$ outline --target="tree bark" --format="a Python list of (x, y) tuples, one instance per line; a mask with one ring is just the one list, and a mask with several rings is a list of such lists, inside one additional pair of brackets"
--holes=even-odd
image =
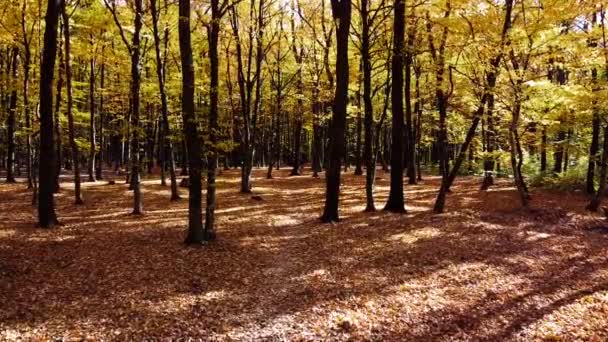
[(9, 66), (11, 76), (10, 78), (12, 86), (11, 87), (9, 102), (9, 108), (7, 122), (7, 170), (6, 183), (12, 183), (16, 182), (13, 172), (14, 172), (15, 152), (16, 147), (15, 144), (16, 117), (17, 103), (17, 90), (14, 84), (15, 84), (18, 76), (18, 60), (19, 50), (17, 46), (12, 48), (11, 53), (12, 57)]
[(587, 208), (587, 209), (591, 211), (596, 212), (599, 208), (603, 199), (606, 189), (606, 185), (608, 174), (608, 127), (604, 127), (603, 142), (603, 149), (600, 167), (600, 171), (599, 184), (598, 189)]
[(75, 204), (79, 205), (84, 203), (81, 196), (81, 188), (79, 154), (79, 150), (76, 142), (75, 133), (73, 109), (72, 67), (71, 64), (71, 47), (69, 23), (69, 18), (67, 13), (65, 0), (61, 0), (61, 12), (63, 24), (64, 42), (65, 46), (64, 59), (66, 78), (66, 84), (67, 106), (66, 114), (68, 119), (68, 135), (71, 151), (73, 173), (74, 175), (74, 185), (75, 189), (74, 193), (75, 197)]
[[(95, 173), (96, 141), (95, 114), (96, 107), (95, 98), (95, 82), (96, 78), (95, 73), (96, 64), (94, 59), (91, 57), (90, 64), (89, 89), (90, 120), (89, 125), (89, 149), (88, 172), (88, 182), (95, 182), (96, 180)], [(92, 44), (92, 36), (91, 38), (91, 46)]]
[(403, 187), (403, 136), (404, 128), (403, 93), (403, 72), (404, 50), (405, 16), (405, 4), (404, 0), (394, 0), (393, 42), (392, 71), (391, 105), (392, 103), (392, 132), (390, 180), (390, 186), (389, 197), (384, 210), (399, 213), (405, 213)]
[(351, 16), (351, 0), (332, 0), (331, 3), (333, 16), (338, 24), (336, 32), (337, 41), (336, 80), (336, 85), (332, 119), (330, 128), (329, 163), (326, 174), (326, 196), (324, 210), (320, 220), (327, 223), (339, 220), (338, 207), (339, 201), (340, 181), (341, 161), (343, 157), (345, 148), (344, 143), (345, 138), (346, 112), (348, 100), (349, 67), (348, 54), (348, 45)]
[[(160, 146), (161, 183), (165, 183), (164, 171), (167, 160), (169, 164), (169, 168), (171, 187), (171, 201), (179, 200), (180, 198), (178, 191), (175, 167), (173, 144), (169, 136), (170, 130), (168, 115), (168, 102), (165, 83), (166, 74), (166, 66), (165, 61), (161, 56), (160, 46), (161, 42), (158, 26), (159, 16), (156, 5), (156, 0), (150, 0), (150, 8), (153, 20), (152, 21), (155, 50), (156, 64), (156, 71), (158, 79), (160, 97), (161, 99), (161, 141), (163, 142)], [(169, 33), (168, 27), (165, 27), (164, 35), (165, 41), (165, 54), (167, 53), (166, 48), (168, 43)]]
[(189, 173), (189, 197), (188, 234), (184, 243), (191, 244), (201, 244), (205, 239), (205, 234), (202, 221), (202, 184), (201, 180), (202, 156), (201, 145), (194, 108), (194, 89), (195, 85), (190, 26), (190, 0), (179, 0), (179, 22), (178, 26), (182, 76), (182, 110), (185, 139), (188, 153)]
[(211, 0), (211, 4), (212, 20), (209, 26), (208, 36), (209, 42), (210, 80), (210, 106), (208, 114), (209, 132), (210, 146), (208, 155), (207, 176), (206, 212), (204, 234), (204, 238), (207, 240), (215, 239), (215, 224), (216, 192), (216, 182), (217, 152), (216, 148), (218, 141), (217, 135), (219, 131), (218, 116), (219, 78), (219, 67), (218, 44), (220, 28), (221, 12), (219, 0)]
[(57, 53), (57, 35), (58, 21), (60, 9), (60, 0), (48, 0), (47, 10), (45, 18), (45, 25), (43, 56), (41, 66), (40, 89), (40, 163), (38, 199), (38, 223), (42, 228), (50, 227), (58, 223), (54, 205), (54, 173), (47, 170), (55, 170), (55, 161), (53, 115), (53, 89), (52, 91), (54, 73), (55, 61)]

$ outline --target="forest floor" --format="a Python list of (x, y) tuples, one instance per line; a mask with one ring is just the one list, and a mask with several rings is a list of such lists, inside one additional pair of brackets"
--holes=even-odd
[[(24, 184), (0, 185), (0, 340), (92, 339), (119, 340), (184, 337), (212, 340), (267, 341), (328, 340), (429, 341), (576, 340), (607, 341), (608, 333), (608, 222), (583, 210), (587, 200), (582, 194), (533, 190), (533, 210), (520, 210), (515, 190), (505, 178), (487, 192), (479, 191), (479, 177), (458, 178), (448, 198), (446, 214), (435, 215), (430, 212), (439, 184), (439, 178), (427, 176), (422, 184), (405, 186), (408, 214), (364, 213), (364, 176), (344, 175), (341, 202), (342, 222), (332, 225), (319, 223), (324, 199), (324, 181), (309, 176), (288, 177), (288, 170), (275, 171), (275, 179), (264, 180), (265, 170), (254, 170), (254, 193), (262, 197), (261, 202), (238, 192), (239, 172), (231, 169), (218, 178), (217, 240), (200, 247), (184, 246), (188, 200), (169, 202), (169, 187), (161, 187), (157, 179), (144, 181), (144, 216), (130, 216), (131, 195), (121, 178), (114, 186), (104, 181), (82, 184), (86, 205), (74, 207), (70, 184), (65, 183), (57, 199), (58, 214), (63, 226), (49, 230), (35, 228), (35, 212)], [(381, 209), (388, 192), (388, 175), (379, 170), (376, 192), (377, 206)], [(180, 188), (183, 198), (187, 189)]]

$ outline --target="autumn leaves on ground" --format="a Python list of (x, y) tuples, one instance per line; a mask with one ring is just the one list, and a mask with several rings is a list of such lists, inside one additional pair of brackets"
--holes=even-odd
[[(218, 239), (199, 248), (182, 245), (186, 230), (187, 201), (169, 202), (169, 189), (151, 179), (144, 182), (145, 216), (129, 216), (130, 193), (122, 180), (111, 186), (104, 181), (84, 184), (85, 206), (74, 207), (68, 183), (57, 197), (58, 212), (63, 226), (50, 230), (35, 228), (35, 211), (24, 183), (0, 186), (0, 340), (74, 338), (117, 340), (188, 337), (210, 340), (423, 340), (608, 340), (608, 257), (602, 219), (584, 212), (584, 195), (533, 191), (533, 210), (521, 211), (509, 180), (502, 180), (487, 192), (479, 191), (479, 179), (474, 177), (459, 179), (451, 191), (446, 214), (434, 215), (430, 209), (440, 179), (428, 175), (420, 185), (406, 186), (407, 214), (364, 213), (364, 177), (344, 175), (341, 207), (343, 222), (333, 225), (319, 223), (325, 181), (305, 175), (289, 178), (287, 170), (278, 172), (273, 180), (263, 179), (264, 170), (254, 170), (254, 191), (262, 200), (238, 192), (238, 171), (229, 170), (219, 176)], [(388, 193), (388, 174), (378, 173), (377, 202), (380, 208)]]

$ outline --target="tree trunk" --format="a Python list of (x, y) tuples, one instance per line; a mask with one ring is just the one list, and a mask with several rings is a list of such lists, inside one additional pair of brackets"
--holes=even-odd
[[(556, 173), (561, 173), (563, 169), (564, 153), (564, 142), (566, 139), (566, 132), (562, 130), (561, 129), (558, 133), (557, 138), (557, 143), (555, 147), (554, 158), (554, 165), (553, 172)], [(560, 124), (561, 126), (561, 121)]]
[(139, 119), (140, 109), (141, 64), (140, 58), (141, 52), (141, 30), (143, 22), (142, 19), (142, 0), (134, 0), (135, 9), (134, 30), (131, 47), (131, 97), (132, 101), (131, 124), (132, 143), (131, 146), (131, 186), (134, 194), (133, 211), (133, 215), (138, 215), (143, 214), (142, 196), (140, 182), (140, 154), (139, 133), (140, 123)]
[(597, 156), (599, 149), (600, 118), (599, 114), (596, 109), (593, 110), (592, 131), (592, 139), (590, 148), (586, 182), (586, 189), (588, 194), (595, 194), (595, 172)]
[(45, 18), (45, 26), (43, 56), (41, 66), (40, 89), (40, 165), (38, 199), (38, 215), (39, 225), (44, 228), (52, 226), (58, 223), (54, 207), (54, 173), (47, 170), (55, 170), (55, 161), (53, 115), (53, 89), (52, 91), (54, 73), (55, 61), (57, 53), (57, 30), (60, 7), (60, 0), (48, 0), (47, 10)]
[(67, 108), (66, 113), (68, 120), (68, 136), (71, 150), (72, 166), (74, 177), (74, 186), (75, 204), (79, 205), (84, 203), (83, 202), (81, 195), (80, 167), (79, 162), (79, 152), (75, 136), (75, 130), (73, 110), (72, 68), (71, 63), (71, 47), (69, 23), (69, 18), (67, 13), (65, 0), (61, 0), (61, 12), (63, 24), (64, 42), (65, 46), (64, 59), (66, 78)]
[(217, 132), (219, 131), (218, 116), (219, 76), (218, 42), (219, 36), (221, 15), (219, 5), (219, 0), (211, 0), (212, 20), (208, 30), (209, 48), (210, 72), (210, 106), (208, 114), (210, 146), (209, 151), (207, 171), (206, 218), (205, 222), (204, 237), (207, 241), (215, 238), (215, 229), (216, 185), (215, 180), (216, 176), (217, 158), (217, 153), (216, 146), (218, 141)]
[(17, 90), (14, 84), (16, 82), (18, 75), (18, 61), (19, 49), (16, 45), (11, 51), (12, 57), (9, 69), (11, 70), (11, 83), (13, 83), (11, 93), (10, 91), (9, 108), (7, 122), (7, 170), (6, 183), (12, 183), (16, 182), (13, 174), (14, 168), (16, 146), (15, 145), (16, 116), (17, 98)]
[(603, 142), (603, 148), (600, 169), (599, 185), (598, 189), (590, 203), (586, 208), (591, 211), (596, 212), (599, 208), (603, 199), (606, 189), (606, 185), (608, 174), (608, 127), (604, 127)]
[(547, 168), (547, 155), (546, 151), (547, 143), (547, 131), (546, 126), (543, 126), (542, 132), (541, 143), (541, 151), (540, 170), (541, 172), (545, 172)]
[(90, 64), (89, 90), (90, 110), (90, 114), (89, 137), (90, 142), (89, 149), (88, 174), (88, 182), (96, 182), (95, 173), (95, 169), (96, 147), (95, 110), (95, 95), (95, 70), (96, 64), (94, 59), (90, 59)]
[(330, 125), (329, 163), (326, 174), (326, 196), (324, 210), (321, 220), (324, 222), (330, 222), (339, 221), (338, 207), (340, 186), (340, 178), (341, 162), (345, 149), (344, 142), (345, 138), (346, 112), (348, 100), (349, 67), (348, 54), (348, 44), (351, 19), (351, 0), (332, 0), (331, 2), (333, 17), (337, 20), (338, 24), (336, 32), (337, 41), (336, 80), (336, 86), (331, 127)]
[(494, 156), (493, 154), (495, 146), (495, 129), (493, 124), (494, 102), (494, 94), (490, 94), (488, 100), (487, 104), (486, 125), (486, 136), (487, 140), (486, 145), (486, 151), (488, 155), (484, 161), (484, 177), (482, 185), (480, 190), (487, 190), (490, 186), (494, 184), (493, 176), (494, 166)]
[(389, 198), (384, 209), (392, 212), (401, 213), (405, 213), (403, 187), (403, 141), (404, 123), (403, 100), (403, 74), (405, 18), (405, 4), (404, 0), (394, 0), (393, 46), (392, 66), (392, 88), (391, 92), (392, 114), (392, 132), (390, 182)]
[[(61, 39), (59, 39), (59, 43), (58, 54), (60, 62), (58, 73), (58, 80), (56, 86), (55, 102), (54, 117), (54, 127), (56, 138), (57, 147), (56, 148), (55, 180), (55, 188), (54, 190), (57, 194), (60, 190), (60, 179), (62, 160), (62, 144), (60, 124), (60, 109), (62, 94), (62, 89), (64, 81), (64, 74), (65, 66), (63, 62), (62, 54)], [(62, 29), (60, 26), (60, 32)]]
[(205, 239), (205, 234), (202, 221), (202, 201), (201, 162), (202, 154), (194, 108), (194, 89), (195, 85), (190, 26), (190, 0), (179, 0), (179, 15), (180, 19), (178, 25), (182, 75), (182, 108), (184, 132), (188, 152), (189, 172), (189, 197), (188, 234), (184, 243), (191, 244), (201, 244)]
[[(99, 153), (97, 153), (95, 169), (95, 173), (96, 179), (101, 180), (103, 177), (102, 173), (103, 163), (105, 155), (105, 135), (104, 128), (105, 122), (104, 103), (104, 99), (103, 92), (105, 85), (105, 64), (103, 61), (100, 68), (100, 85), (101, 91), (99, 95)], [(104, 49), (102, 46), (102, 59)]]
[[(156, 0), (150, 0), (150, 7), (153, 19), (152, 21), (155, 50), (156, 64), (156, 69), (158, 80), (161, 103), (161, 139), (160, 149), (161, 183), (165, 184), (165, 179), (164, 174), (165, 166), (168, 160), (171, 186), (171, 201), (179, 200), (180, 197), (178, 192), (173, 148), (173, 144), (169, 136), (170, 132), (168, 117), (168, 102), (165, 85), (166, 71), (165, 59), (161, 57), (160, 45), (161, 41), (158, 26), (159, 15), (156, 6)], [(167, 48), (169, 33), (168, 27), (165, 27), (164, 35), (165, 41), (165, 58), (167, 53)]]
[[(372, 69), (370, 53), (370, 31), (369, 0), (361, 0), (361, 16), (362, 26), (361, 53), (363, 80), (364, 130), (365, 136), (363, 158), (365, 162), (366, 172), (366, 183), (365, 187), (366, 195), (366, 205), (365, 212), (371, 212), (376, 211), (373, 194), (375, 179), (376, 158), (374, 152), (374, 119), (371, 87)], [(376, 133), (379, 137), (381, 127), (380, 126)], [(387, 81), (387, 87), (390, 87)]]
[(405, 53), (405, 108), (406, 106), (405, 117), (406, 124), (405, 128), (406, 148), (405, 150), (406, 154), (406, 163), (408, 180), (408, 184), (416, 184), (416, 142), (414, 134), (412, 115), (411, 96), (411, 72), (413, 60), (412, 53), (415, 37), (415, 33), (412, 29), (408, 35), (407, 49)]

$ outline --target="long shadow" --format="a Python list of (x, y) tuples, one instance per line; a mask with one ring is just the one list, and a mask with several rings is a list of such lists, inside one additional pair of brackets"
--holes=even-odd
[[(547, 209), (539, 215), (517, 211), (512, 204), (516, 197), (513, 191), (477, 192), (475, 179), (456, 183), (449, 198), (449, 212), (433, 216), (427, 209), (400, 216), (386, 213), (363, 213), (358, 209), (364, 201), (363, 177), (346, 176), (343, 213), (346, 220), (335, 225), (321, 225), (317, 219), (323, 198), (321, 180), (304, 177), (286, 178), (287, 169), (273, 180), (256, 179), (254, 185), (265, 189), (261, 203), (237, 192), (237, 183), (223, 183), (226, 190), (218, 200), (218, 240), (200, 248), (187, 248), (180, 244), (185, 235), (185, 201), (170, 203), (158, 185), (148, 185), (144, 204), (149, 213), (140, 218), (127, 215), (131, 200), (123, 185), (89, 187), (87, 205), (76, 208), (69, 203), (69, 191), (58, 199), (58, 211), (71, 214), (64, 227), (49, 232), (25, 227), (32, 209), (22, 202), (28, 193), (6, 194), (14, 214), (0, 214), (0, 236), (0, 307), (0, 328), (41, 330), (54, 334), (86, 327), (109, 339), (140, 339), (152, 336), (185, 336), (224, 339), (274, 339), (322, 328), (312, 339), (349, 339), (348, 332), (335, 330), (334, 310), (351, 310), (369, 301), (393, 305), (403, 299), (399, 307), (412, 312), (378, 314), (379, 327), (368, 335), (392, 340), (473, 337), (503, 340), (552, 311), (581, 297), (574, 293), (554, 301), (553, 307), (536, 309), (523, 305), (533, 297), (550, 297), (573, 287), (607, 266), (601, 246), (606, 242), (574, 230), (576, 217)], [(425, 284), (427, 293), (470, 288), (478, 296), (444, 295), (462, 303), (428, 311), (410, 288)], [(515, 293), (478, 283), (484, 271), (521, 281), (525, 288)], [(430, 209), (435, 192), (422, 190), (439, 184), (430, 178), (424, 186), (406, 187), (406, 198), (413, 204)], [(604, 289), (600, 283), (580, 288), (585, 294)], [(389, 315), (404, 318), (404, 323), (392, 329)], [(415, 325), (440, 327), (434, 331), (416, 330)], [(507, 324), (494, 324), (500, 316), (507, 316)], [(235, 177), (237, 172), (228, 171), (222, 177)], [(520, 261), (533, 258), (539, 262), (527, 264)], [(479, 272), (456, 276), (472, 268)], [(381, 180), (378, 188), (385, 188), (388, 180)], [(569, 258), (576, 253), (583, 255), (582, 259)], [(470, 197), (483, 198), (478, 201), (463, 200)], [(408, 322), (405, 313), (416, 319)], [(582, 268), (588, 258), (593, 261)], [(533, 221), (536, 226), (522, 225)], [(14, 226), (20, 219), (26, 223)], [(385, 197), (384, 189), (377, 197)]]

